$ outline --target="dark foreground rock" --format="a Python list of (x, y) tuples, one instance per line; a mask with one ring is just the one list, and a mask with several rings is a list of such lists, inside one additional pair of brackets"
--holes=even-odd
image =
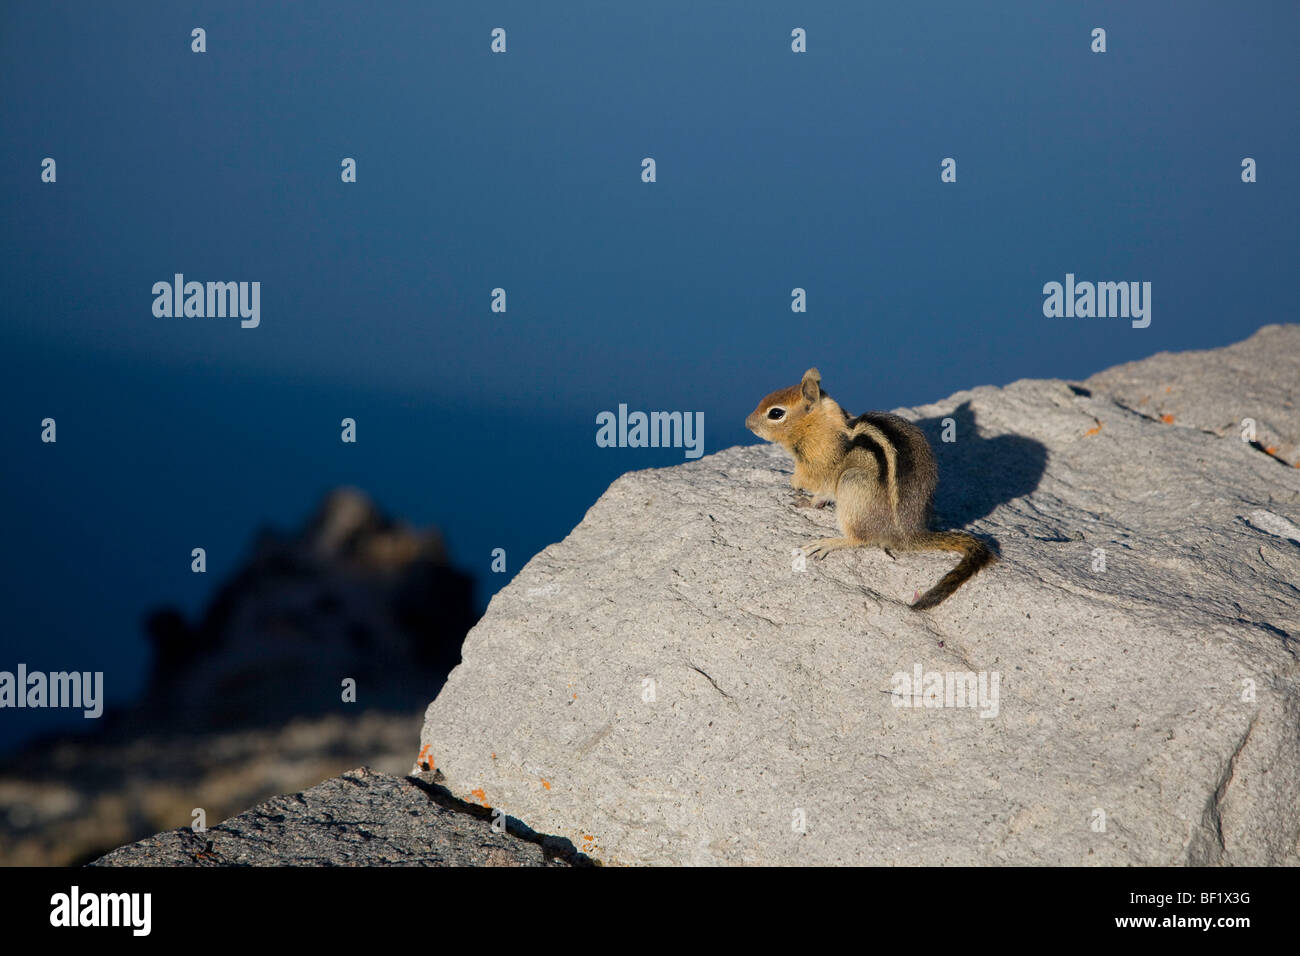
[(91, 865), (104, 866), (567, 866), (586, 862), (570, 845), (532, 834), (513, 820), (494, 824), (490, 811), (460, 803), (426, 777), (397, 777), (362, 767), (326, 781), (304, 792), (277, 797), (201, 833), (185, 828), (168, 831), (111, 852)]
[(395, 714), (368, 712), (350, 716), (336, 715), (296, 719), (280, 727), (248, 728), (222, 733), (156, 733), (131, 736), (112, 733), (50, 742), (45, 748), (29, 750), (5, 766), (0, 775), (0, 866), (80, 866), (119, 846), (163, 830), (192, 823), (197, 808), (211, 825), (277, 795), (301, 790), (363, 764), (398, 775), (408, 770), (420, 724), (419, 713)]

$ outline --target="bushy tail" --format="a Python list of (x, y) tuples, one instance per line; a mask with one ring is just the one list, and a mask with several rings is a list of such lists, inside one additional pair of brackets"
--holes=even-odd
[(929, 532), (912, 543), (910, 549), (955, 551), (963, 554), (961, 561), (932, 588), (919, 598), (911, 607), (915, 610), (926, 610), (936, 606), (952, 594), (968, 579), (984, 567), (996, 560), (996, 555), (985, 543), (972, 535), (964, 532)]

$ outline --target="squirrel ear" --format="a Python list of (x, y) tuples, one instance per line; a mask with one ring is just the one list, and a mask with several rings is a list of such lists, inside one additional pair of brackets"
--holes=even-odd
[(819, 371), (815, 368), (810, 368), (804, 374), (801, 385), (801, 390), (803, 398), (807, 401), (812, 402), (816, 402), (820, 399), (821, 393), (820, 385), (821, 377)]

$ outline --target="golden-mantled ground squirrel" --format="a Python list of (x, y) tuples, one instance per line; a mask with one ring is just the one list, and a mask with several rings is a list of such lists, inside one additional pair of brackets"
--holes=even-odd
[(938, 473), (932, 450), (920, 429), (897, 415), (873, 411), (854, 418), (821, 390), (818, 369), (808, 369), (799, 385), (768, 394), (746, 420), (746, 426), (758, 436), (787, 448), (796, 460), (791, 486), (813, 493), (813, 500), (800, 499), (800, 506), (824, 507), (834, 501), (842, 537), (818, 540), (800, 548), (805, 555), (821, 558), (834, 549), (875, 546), (884, 549), (959, 551), (963, 556), (959, 564), (911, 606), (915, 609), (931, 609), (956, 591), (958, 587), (996, 557), (984, 543), (967, 532), (935, 532), (928, 528)]

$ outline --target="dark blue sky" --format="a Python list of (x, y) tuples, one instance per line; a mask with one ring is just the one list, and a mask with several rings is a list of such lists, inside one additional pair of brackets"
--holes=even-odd
[[(6, 4), (0, 11), (0, 332), (5, 521), (0, 567), (8, 594), (1, 668), (106, 670), (111, 700), (138, 690), (146, 658), (138, 617), (161, 602), (197, 611), (261, 524), (295, 525), (334, 484), (357, 483), (397, 516), (446, 528), (456, 560), (479, 577), (482, 602), (510, 577), (486, 573), (492, 547), (506, 547), (510, 571), (570, 529), (616, 474), (684, 460), (680, 451), (595, 448), (595, 414), (607, 409), (703, 411), (706, 453), (751, 439), (740, 423), (760, 397), (818, 364), (828, 389), (851, 411), (930, 402), (961, 388), (1028, 377), (1074, 378), (1161, 350), (1212, 347), (1242, 339), (1264, 323), (1296, 320), (1298, 35), (1300, 6), (1279, 3), (999, 3), (991, 14), (974, 4), (98, 3)], [(1041, 287), (1070, 271), (1082, 279), (1152, 282), (1153, 323), (1140, 331), (1121, 319), (1045, 319)], [(191, 279), (261, 281), (261, 327), (241, 330), (236, 319), (155, 318), (151, 286), (179, 271)], [(0, 712), (0, 742), (59, 715)], [(189, 574), (189, 550), (208, 547), (209, 575)], [(337, 441), (343, 416), (359, 420), (358, 445)], [(58, 419), (58, 445), (39, 443), (40, 420)], [(791, 28), (807, 29), (809, 53), (790, 53)], [(357, 159), (358, 183), (340, 183), (341, 158)], [(490, 30), (507, 29), (508, 53), (490, 53)], [(790, 313), (793, 287), (808, 290), (808, 313)], [(190, 52), (192, 27), (206, 28), (208, 53)], [(1258, 183), (1240, 182), (1244, 156), (1258, 160)], [(1090, 53), (1092, 28), (1106, 28), (1108, 52)], [(958, 182), (940, 183), (942, 158), (956, 158)], [(644, 156), (656, 158), (658, 183), (640, 182)], [(496, 286), (507, 289), (509, 312), (488, 310)], [(57, 184), (39, 181), (45, 156), (57, 160)]]

